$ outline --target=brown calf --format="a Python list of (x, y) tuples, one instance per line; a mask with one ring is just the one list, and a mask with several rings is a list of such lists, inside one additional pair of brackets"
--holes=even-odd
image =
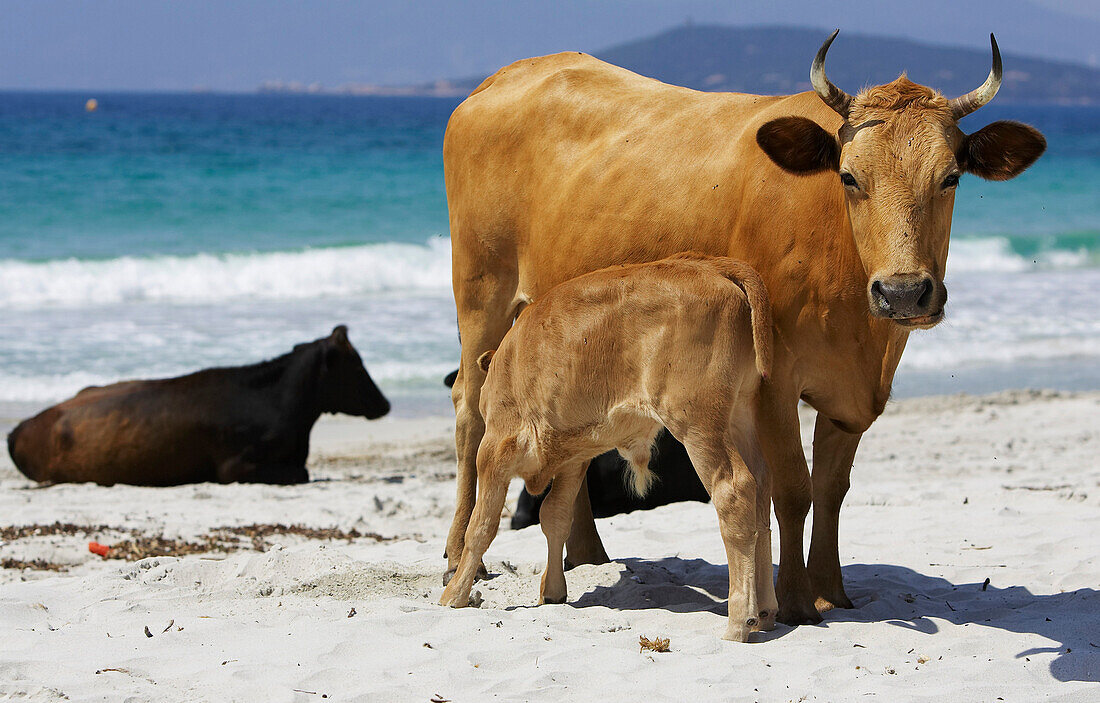
[(496, 533), (510, 478), (520, 476), (530, 492), (538, 494), (554, 481), (539, 514), (549, 551), (540, 589), (540, 603), (561, 603), (567, 600), (562, 551), (571, 529), (574, 501), (591, 458), (616, 448), (632, 466), (634, 490), (643, 495), (654, 477), (648, 467), (653, 440), (663, 425), (684, 445), (715, 506), (728, 559), (730, 585), (726, 639), (745, 641), (750, 630), (773, 628), (778, 607), (772, 583), (769, 486), (757, 441), (754, 395), (771, 364), (771, 314), (767, 292), (758, 274), (743, 262), (688, 253), (655, 262), (604, 269), (560, 284), (524, 310), (497, 350), (484, 353), (478, 363), (487, 374), (479, 403), (487, 428), (477, 454), (478, 495), (456, 573), (443, 593), (440, 604), (465, 607), (483, 555)]

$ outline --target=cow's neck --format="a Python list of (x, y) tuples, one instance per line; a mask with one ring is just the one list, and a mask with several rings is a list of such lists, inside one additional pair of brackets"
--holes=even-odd
[(303, 434), (307, 441), (310, 431), (322, 413), (319, 390), (320, 376), (320, 356), (317, 350), (307, 348), (268, 363), (282, 362), (269, 369), (271, 391), (270, 396), (273, 406), (280, 418), (280, 424), (292, 429), (296, 439), (302, 439), (299, 435)]
[[(782, 328), (795, 331), (785, 343), (793, 352), (792, 371), (802, 397), (817, 409), (853, 431), (861, 431), (880, 414), (889, 396), (894, 374), (909, 333), (891, 322), (874, 318), (869, 313), (867, 298), (868, 277), (856, 250), (847, 213), (823, 216), (821, 222), (843, 223), (841, 228), (815, 227), (805, 231), (792, 233), (792, 240), (784, 243), (784, 268), (804, 284), (785, 288), (781, 280), (772, 284), (774, 315), (787, 318)], [(843, 202), (832, 202), (831, 208), (843, 207)], [(813, 265), (806, 266), (799, 263), (813, 261)]]

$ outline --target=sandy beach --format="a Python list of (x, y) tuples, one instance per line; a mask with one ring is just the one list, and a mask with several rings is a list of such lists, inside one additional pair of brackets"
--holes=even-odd
[[(323, 419), (314, 432), (310, 484), (291, 487), (205, 484), (163, 489), (82, 485), (35, 486), (16, 472), (5, 454), (0, 471), (0, 698), (39, 701), (525, 701), (844, 700), (1089, 701), (1100, 697), (1100, 461), (1100, 394), (1013, 391), (990, 396), (931, 397), (893, 402), (860, 446), (841, 526), (841, 558), (854, 610), (831, 611), (820, 626), (780, 627), (743, 645), (722, 641), (727, 570), (712, 506), (685, 503), (598, 521), (612, 563), (569, 571), (569, 604), (534, 607), (545, 544), (539, 529), (502, 530), (486, 556), (492, 578), (475, 586), (484, 600), (480, 608), (439, 608), (442, 545), (453, 502), (453, 419)], [(90, 540), (116, 547), (112, 556), (139, 556), (157, 548), (182, 555), (139, 559), (102, 558), (87, 551)], [(639, 637), (669, 639), (669, 652), (639, 651)], [(813, 417), (803, 408), (803, 437), (808, 449)]]

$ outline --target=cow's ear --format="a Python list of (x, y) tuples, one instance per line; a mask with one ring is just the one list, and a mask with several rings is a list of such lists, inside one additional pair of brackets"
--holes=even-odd
[(348, 331), (346, 325), (340, 325), (335, 327), (331, 335), (331, 339), (339, 346), (350, 346), (347, 334)]
[(1046, 150), (1046, 140), (1039, 131), (1028, 125), (1012, 121), (997, 121), (966, 137), (957, 155), (957, 161), (962, 169), (987, 180), (1002, 181), (1016, 177), (1032, 164)]
[(757, 142), (770, 159), (786, 171), (798, 174), (808, 174), (826, 170), (839, 170), (840, 146), (835, 136), (828, 133), (816, 123), (806, 118), (792, 116), (780, 118), (767, 122), (758, 129), (756, 137)]

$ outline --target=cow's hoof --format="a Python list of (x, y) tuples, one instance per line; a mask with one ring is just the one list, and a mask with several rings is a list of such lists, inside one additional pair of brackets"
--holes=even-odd
[(565, 569), (569, 570), (581, 565), (600, 565), (608, 563), (612, 561), (602, 549), (598, 551), (587, 553), (570, 553), (564, 560)]
[[(480, 564), (475, 577), (475, 581), (480, 580), (488, 580), (489, 576), (484, 564)], [(444, 574), (442, 578), (442, 582), (444, 586), (448, 585), (454, 576), (456, 571), (456, 568), (449, 568)]]
[(544, 596), (540, 597), (539, 601), (539, 605), (552, 604), (565, 604), (567, 600), (567, 595), (563, 595), (559, 597), (557, 596)]
[(787, 608), (781, 605), (776, 616), (777, 621), (790, 626), (807, 625), (814, 625), (821, 622), (822, 618), (817, 609), (811, 606), (807, 608)]

